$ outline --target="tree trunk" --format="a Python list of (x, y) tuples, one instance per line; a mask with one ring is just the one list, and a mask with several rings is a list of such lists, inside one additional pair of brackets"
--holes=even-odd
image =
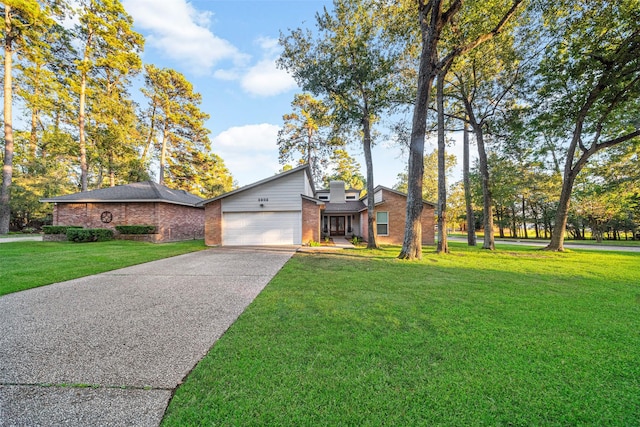
[(526, 211), (525, 198), (523, 194), (522, 197), (522, 222), (524, 235), (522, 236), (526, 239), (528, 239), (528, 234), (526, 220)]
[(147, 154), (150, 150), (153, 139), (155, 123), (156, 119), (155, 117), (156, 115), (156, 107), (155, 102), (152, 109), (152, 113), (150, 121), (150, 127), (148, 136), (143, 152), (141, 156), (141, 160), (144, 162), (146, 160)]
[(78, 120), (79, 126), (80, 163), (81, 169), (81, 191), (87, 191), (88, 187), (88, 172), (86, 148), (85, 125), (86, 83), (87, 79), (86, 72), (82, 71), (79, 106), (79, 116)]
[(568, 219), (568, 215), (570, 204), (570, 200), (574, 182), (577, 174), (570, 169), (565, 171), (562, 188), (551, 237), (549, 245), (544, 249), (552, 251), (563, 251), (564, 249), (563, 243)]
[[(38, 114), (38, 110), (34, 107), (31, 112), (31, 126), (29, 142), (29, 154), (30, 158), (29, 161), (30, 163), (34, 162), (36, 158), (37, 146), (37, 132)], [(36, 88), (34, 95), (37, 97), (38, 95), (38, 89)]]
[(477, 242), (475, 228), (475, 218), (472, 203), (472, 198), (470, 180), (470, 170), (469, 133), (468, 124), (465, 120), (463, 135), (463, 179), (465, 203), (466, 207), (467, 238), (469, 246), (476, 246)]
[(478, 148), (479, 164), (479, 169), (481, 178), (483, 197), (483, 217), (484, 239), (482, 249), (495, 250), (493, 223), (493, 210), (492, 205), (493, 203), (490, 185), (490, 180), (487, 157), (483, 134), (482, 125), (476, 122), (470, 103), (466, 102), (467, 112), (473, 129), (476, 136), (476, 140)]
[(363, 131), (363, 145), (367, 174), (367, 220), (368, 232), (367, 249), (374, 249), (378, 248), (376, 240), (377, 232), (376, 228), (374, 211), (375, 207), (374, 194), (374, 187), (373, 166), (371, 150), (371, 144), (370, 121), (369, 112), (365, 109), (362, 121)]
[[(421, 2), (419, 6), (419, 16), (422, 38), (422, 47), (419, 67), (416, 100), (414, 104), (408, 166), (407, 207), (404, 238), (402, 249), (399, 255), (399, 259), (422, 259), (422, 244), (421, 216), (423, 207), (422, 190), (422, 184), (424, 172), (424, 146), (426, 131), (426, 120), (432, 85), (434, 80), (437, 61), (437, 46), (440, 30), (437, 31), (433, 22), (428, 22), (428, 8)], [(440, 12), (441, 1), (436, 1), (430, 6)], [(432, 16), (440, 14), (433, 13)]]
[(163, 127), (163, 137), (161, 150), (160, 163), (159, 177), (158, 182), (160, 185), (164, 185), (165, 164), (167, 155), (166, 154), (167, 150), (168, 130), (166, 120)]
[(11, 213), (10, 198), (13, 170), (13, 154), (14, 146), (12, 122), (12, 70), (13, 40), (12, 33), (11, 10), (10, 6), (5, 5), (5, 35), (4, 58), (4, 132), (5, 146), (2, 176), (2, 185), (0, 191), (0, 234), (7, 234), (9, 231)]
[(444, 116), (444, 81), (448, 67), (439, 72), (437, 78), (437, 110), (438, 170), (438, 236), (437, 253), (449, 253), (447, 237), (446, 204), (446, 183), (445, 152), (446, 148), (445, 141)]
[(114, 161), (114, 157), (113, 150), (109, 150), (109, 175), (110, 187), (114, 187), (115, 185), (115, 178)]

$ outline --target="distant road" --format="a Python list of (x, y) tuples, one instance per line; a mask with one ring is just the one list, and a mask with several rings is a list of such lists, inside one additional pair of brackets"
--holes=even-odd
[[(582, 244), (570, 242), (565, 242), (564, 244), (565, 248), (569, 249), (592, 250), (616, 251), (627, 252), (640, 252), (640, 246), (619, 246)], [(505, 245), (517, 245), (535, 247), (544, 247), (548, 245), (548, 242), (532, 241), (528, 241), (523, 239), (505, 240), (496, 240), (495, 241), (496, 246)], [(452, 236), (448, 236), (449, 241), (463, 242), (467, 241), (466, 237)], [(482, 246), (482, 239), (478, 238), (478, 245)]]

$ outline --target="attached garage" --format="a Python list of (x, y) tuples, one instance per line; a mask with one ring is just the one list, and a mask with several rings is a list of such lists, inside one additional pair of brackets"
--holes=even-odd
[(205, 207), (205, 244), (212, 246), (216, 245), (237, 246), (299, 245), (320, 240), (320, 211), (324, 206), (323, 202), (315, 199), (313, 186), (308, 166), (304, 165), (200, 203)]
[(275, 212), (227, 212), (223, 213), (222, 225), (222, 245), (297, 245), (301, 244), (301, 212)]

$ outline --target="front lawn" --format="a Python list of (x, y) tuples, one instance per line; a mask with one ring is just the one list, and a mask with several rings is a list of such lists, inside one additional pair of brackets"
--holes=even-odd
[(393, 425), (640, 425), (640, 254), (595, 252), (551, 253), (529, 248), (511, 247), (492, 253), (453, 242), (451, 255), (438, 256), (429, 252), (421, 262), (397, 261), (398, 247), (371, 252), (359, 249), (331, 254), (296, 254), (197, 366), (176, 393), (166, 413), (163, 425)]
[(13, 242), (0, 244), (0, 296), (5, 294), (94, 274), (204, 249), (204, 242), (200, 240), (160, 244), (116, 240), (112, 241), (88, 243), (54, 242)]

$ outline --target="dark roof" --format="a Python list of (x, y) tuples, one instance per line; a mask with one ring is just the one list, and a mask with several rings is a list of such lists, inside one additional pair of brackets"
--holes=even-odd
[(304, 170), (308, 177), (312, 192), (315, 194), (315, 190), (313, 185), (313, 181), (311, 176), (310, 169), (308, 164), (305, 164), (298, 167), (275, 175), (256, 182), (237, 189), (223, 194), (216, 197), (201, 201), (199, 205), (202, 206), (214, 201), (225, 198), (232, 195), (237, 194), (258, 186), (272, 181), (295, 173)]
[(329, 202), (325, 204), (324, 213), (341, 213), (358, 212), (364, 208), (365, 208), (365, 204), (361, 201), (347, 201), (343, 203), (333, 203)]
[(50, 198), (42, 199), (39, 202), (70, 203), (107, 203), (130, 202), (163, 202), (173, 204), (191, 206), (195, 206), (203, 200), (202, 198), (182, 190), (174, 190), (162, 185), (150, 181), (146, 181), (82, 192)]

